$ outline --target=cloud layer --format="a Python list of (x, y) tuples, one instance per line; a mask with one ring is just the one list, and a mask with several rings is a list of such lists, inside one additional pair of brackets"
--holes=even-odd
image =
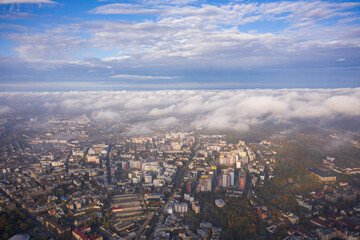
[(171, 128), (185, 124), (193, 128), (201, 128), (209, 130), (225, 130), (246, 131), (257, 125), (267, 123), (289, 123), (295, 120), (306, 120), (329, 121), (344, 118), (360, 117), (360, 88), (355, 89), (316, 89), (248, 90), (210, 91), (143, 91), (99, 92), (67, 92), (15, 93), (0, 93), (0, 114), (6, 114), (10, 112), (26, 112), (32, 114), (46, 113), (87, 114), (95, 120), (115, 120), (124, 122), (136, 120), (137, 124), (130, 129), (130, 133), (143, 132), (151, 133), (150, 127), (161, 128)]

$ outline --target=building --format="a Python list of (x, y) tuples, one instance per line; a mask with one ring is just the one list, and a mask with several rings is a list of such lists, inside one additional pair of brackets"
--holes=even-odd
[(142, 161), (132, 160), (130, 160), (129, 163), (129, 168), (133, 168), (142, 169)]
[(225, 206), (226, 205), (224, 201), (222, 200), (224, 199), (217, 199), (216, 198), (215, 203), (216, 206), (221, 208)]
[(244, 189), (246, 184), (246, 173), (243, 171), (239, 171), (239, 187), (240, 189)]
[(235, 182), (235, 177), (234, 170), (233, 168), (229, 168), (227, 169), (222, 169), (221, 173), (222, 173), (219, 180), (219, 185), (223, 187), (225, 187), (234, 186)]
[(152, 183), (152, 175), (146, 174), (144, 178), (145, 183)]
[(202, 178), (200, 179), (199, 180), (199, 190), (203, 192), (204, 191), (211, 191), (212, 189), (212, 183), (211, 178)]
[(55, 222), (51, 220), (46, 220), (45, 224), (46, 226), (47, 227), (53, 229), (60, 235), (66, 233), (68, 231), (70, 231), (70, 227), (64, 228), (60, 226), (60, 225)]
[(87, 158), (87, 162), (90, 162), (98, 164), (100, 163), (100, 161), (99, 157), (98, 157), (95, 155), (88, 155)]
[(191, 181), (188, 181), (186, 184), (186, 189), (187, 193), (191, 193), (192, 187)]
[(116, 213), (114, 212), (119, 212), (123, 211), (123, 207), (113, 207), (115, 208), (111, 208), (111, 212)]
[(328, 173), (319, 169), (313, 168), (314, 169), (309, 169), (309, 171), (317, 177), (320, 181), (325, 182), (336, 182), (336, 176), (332, 175), (331, 175)]
[(230, 166), (235, 164), (238, 159), (239, 161), (239, 156), (237, 152), (235, 151), (231, 151), (233, 152), (220, 152), (219, 159), (219, 164), (222, 165)]
[(192, 205), (192, 209), (196, 214), (200, 213), (200, 207), (199, 202), (193, 202)]
[(77, 240), (103, 240), (103, 237), (101, 235), (97, 235), (90, 237), (89, 238), (86, 234), (91, 232), (91, 227), (87, 226), (81, 228), (79, 228), (72, 231), (72, 233), (73, 237)]
[(16, 235), (8, 239), (9, 240), (30, 240), (30, 236), (27, 234), (16, 234)]
[(341, 196), (342, 195), (336, 194), (332, 194), (329, 193), (325, 194), (325, 200), (326, 200), (332, 203), (336, 203)]
[(162, 201), (164, 196), (162, 193), (153, 193), (149, 194), (145, 194), (145, 200), (148, 201), (153, 200)]
[(175, 212), (180, 213), (187, 213), (188, 209), (188, 205), (185, 203), (176, 203), (175, 205), (174, 203), (174, 208)]
[(337, 232), (330, 228), (325, 229), (323, 228), (317, 228), (316, 233), (321, 240), (330, 240), (336, 237), (337, 237)]
[(268, 215), (266, 211), (259, 207), (257, 209), (257, 213), (260, 217), (260, 218), (264, 220), (265, 219), (269, 216)]
[(294, 214), (291, 214), (287, 216), (287, 217), (291, 224), (297, 224), (299, 221), (299, 217), (298, 216)]

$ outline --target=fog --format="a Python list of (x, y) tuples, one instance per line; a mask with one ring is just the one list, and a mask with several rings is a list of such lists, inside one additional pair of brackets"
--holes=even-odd
[(217, 130), (246, 131), (257, 125), (267, 123), (290, 123), (296, 120), (314, 121), (319, 123), (338, 122), (342, 119), (357, 119), (360, 115), (360, 88), (350, 89), (275, 89), (225, 90), (218, 91), (204, 90), (119, 91), (98, 92), (0, 92), (0, 115), (4, 116), (10, 113), (37, 115), (49, 115), (59, 113), (73, 115), (87, 114), (91, 119), (102, 121), (107, 120), (130, 121), (136, 120), (136, 125), (129, 131), (134, 133), (143, 132), (151, 133), (150, 127), (170, 128), (184, 124), (190, 127)]

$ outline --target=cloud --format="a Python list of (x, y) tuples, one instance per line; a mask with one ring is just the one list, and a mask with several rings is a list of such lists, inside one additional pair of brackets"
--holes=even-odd
[(180, 122), (177, 118), (173, 117), (169, 117), (167, 118), (163, 118), (159, 119), (154, 122), (154, 126), (158, 127), (159, 128), (165, 128), (165, 129), (174, 127), (178, 124), (180, 124)]
[(334, 112), (347, 115), (360, 115), (360, 98), (355, 98), (351, 96), (341, 95), (337, 96), (334, 96), (329, 98), (324, 101), (324, 103), (326, 107)]
[(93, 119), (100, 120), (120, 120), (120, 114), (118, 113), (106, 110), (104, 111), (100, 110), (102, 111), (96, 112), (95, 111), (92, 115)]
[(339, 58), (335, 60), (338, 62), (343, 62), (347, 60), (344, 58)]
[(116, 75), (110, 76), (110, 78), (125, 79), (136, 79), (140, 80), (155, 79), (175, 79), (180, 77), (178, 76), (151, 76), (139, 75), (123, 74), (120, 74)]
[(7, 106), (0, 106), (0, 114), (2, 114), (10, 112), (10, 108)]
[(162, 10), (158, 9), (144, 8), (143, 6), (135, 4), (113, 3), (115, 4), (109, 4), (98, 7), (97, 7), (89, 12), (95, 14), (151, 14), (158, 13)]
[[(129, 84), (144, 82), (151, 84), (165, 81), (175, 88), (185, 88), (190, 85), (199, 89), (225, 87), (231, 86), (242, 87), (358, 87), (359, 77), (360, 48), (359, 21), (347, 21), (358, 18), (360, 4), (355, 2), (299, 1), (246, 2), (236, 1), (217, 3), (187, 0), (139, 0), (126, 3), (105, 4), (91, 10), (95, 14), (103, 14), (103, 16), (83, 16), (79, 19), (67, 19), (63, 24), (40, 26), (24, 29), (17, 25), (17, 32), (5, 29), (3, 36), (7, 38), (6, 43), (11, 42), (11, 55), (18, 59), (18, 63), (13, 62), (12, 69), (23, 64), (27, 67), (11, 71), (7, 70), (8, 63), (0, 64), (3, 82), (36, 81), (57, 82), (80, 82), (85, 80), (94, 83), (106, 81), (108, 85), (117, 83), (118, 89), (128, 89)], [(104, 14), (120, 14), (115, 18)], [(138, 14), (135, 16), (119, 16), (122, 14)], [(338, 66), (342, 58), (347, 60), (341, 62), (341, 70)], [(167, 87), (158, 85), (157, 89), (162, 89)], [(0, 27), (12, 27), (4, 24)], [(148, 89), (141, 86), (136, 89)], [(9, 14), (0, 17), (7, 18)], [(32, 18), (40, 17), (35, 14)], [(130, 88), (135, 90), (137, 85)], [(22, 17), (18, 14), (13, 17)], [(205, 82), (206, 86), (200, 86)]]
[[(73, 36), (70, 29), (55, 29), (42, 33), (31, 34), (27, 33), (23, 34), (15, 33), (9, 34), (7, 37), (18, 42), (22, 44), (13, 48), (14, 51), (19, 53), (21, 56), (29, 61), (36, 62), (45, 62), (50, 60), (54, 60), (71, 59), (77, 50), (81, 48), (86, 47), (87, 41), (78, 36)], [(54, 59), (55, 54), (57, 57)]]
[(127, 135), (132, 136), (149, 136), (153, 134), (154, 132), (154, 130), (153, 130), (146, 125), (144, 124), (139, 124), (132, 126), (127, 133)]
[(0, 93), (1, 111), (18, 113), (25, 112), (36, 115), (57, 113), (61, 113), (74, 115), (87, 114), (95, 120), (113, 120), (128, 123), (137, 122), (128, 129), (128, 135), (147, 135), (153, 133), (158, 128), (164, 129), (183, 126), (211, 130), (247, 131), (253, 128), (266, 123), (291, 123), (297, 120), (310, 121), (321, 123), (344, 119), (360, 119), (360, 88), (353, 89), (282, 89), (224, 90), (220, 91), (188, 90), (135, 91), (69, 92)]
[[(18, 44), (11, 49), (28, 62), (36, 62), (34, 68), (65, 67), (72, 72), (80, 63), (90, 63), (88, 71), (99, 73), (99, 77), (107, 78), (123, 72), (132, 72), (131, 69), (136, 69), (140, 72), (166, 72), (170, 76), (176, 76), (184, 72), (205, 74), (212, 70), (221, 70), (225, 72), (244, 71), (256, 69), (299, 68), (313, 68), (314, 64), (322, 64), (318, 69), (336, 66), (335, 60), (331, 63), (328, 59), (339, 59), (339, 51), (350, 66), (359, 62), (359, 28), (356, 22), (329, 21), (326, 25), (322, 20), (331, 18), (335, 20), (356, 17), (358, 3), (350, 2), (332, 3), (320, 1), (312, 1), (252, 3), (233, 2), (224, 4), (199, 4), (195, 1), (181, 0), (154, 0), (152, 1), (139, 1), (135, 4), (123, 3), (106, 4), (89, 11), (95, 14), (153, 14), (152, 20), (139, 16), (137, 21), (116, 21), (104, 20), (82, 21), (37, 32), (10, 33), (7, 37)], [(276, 26), (276, 30), (269, 29), (258, 31), (257, 27), (264, 23)], [(118, 79), (130, 78), (134, 79), (146, 78), (119, 74)], [(103, 57), (102, 51), (112, 52), (113, 56)], [(104, 66), (104, 62), (110, 62), (112, 65)], [(282, 25), (272, 24), (281, 21)], [(103, 68), (112, 69), (107, 71), (101, 70)], [(83, 76), (83, 71), (76, 76)]]
[(0, 0), (0, 4), (38, 4), (45, 3), (52, 4), (56, 3), (55, 1), (47, 0)]
[(101, 60), (106, 62), (115, 61), (122, 61), (122, 60), (130, 58), (130, 56), (126, 56), (127, 55), (123, 56), (118, 56), (114, 57), (102, 58)]

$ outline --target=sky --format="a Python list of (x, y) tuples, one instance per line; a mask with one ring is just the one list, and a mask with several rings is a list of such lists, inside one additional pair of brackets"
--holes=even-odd
[(304, 88), (316, 89), (325, 88), (360, 88), (360, 1), (243, 1), (239, 0), (223, 1), (189, 0), (134, 0), (130, 1), (102, 0), (0, 0), (0, 92), (30, 91), (34, 92), (51, 91), (98, 91), (117, 90), (218, 89), (263, 89)]

